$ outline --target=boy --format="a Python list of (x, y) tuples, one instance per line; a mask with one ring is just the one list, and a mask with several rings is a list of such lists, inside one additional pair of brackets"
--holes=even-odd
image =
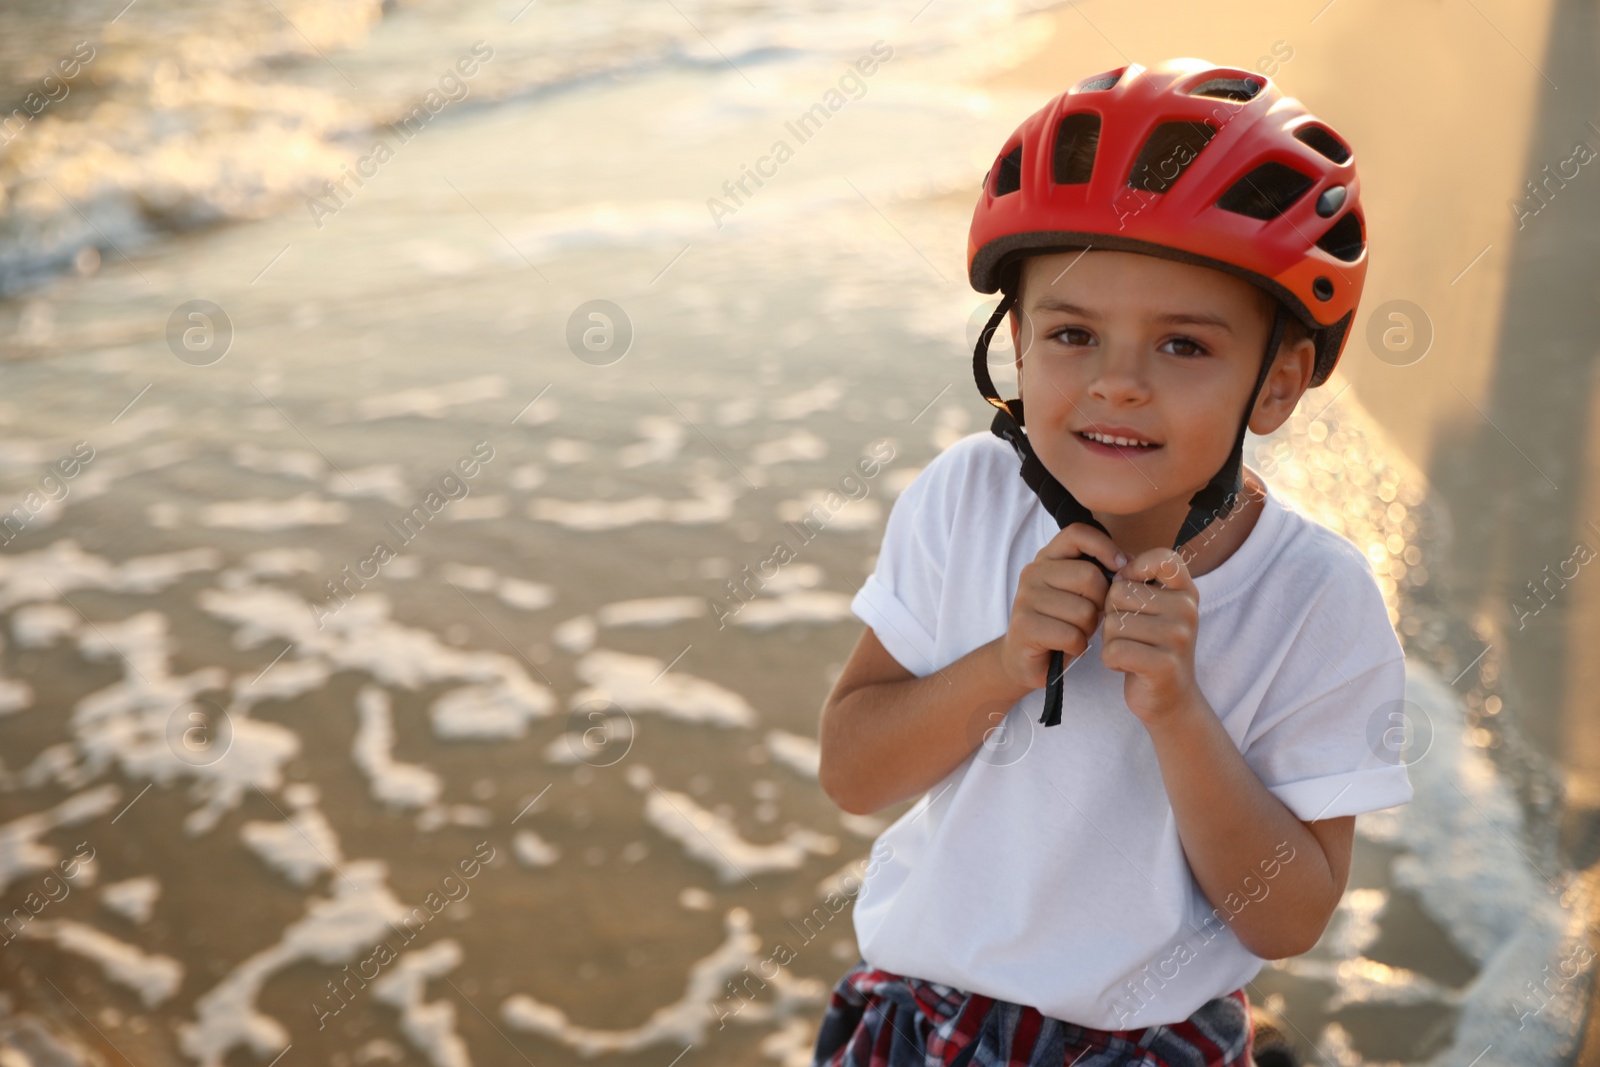
[[(984, 182), (969, 241), (969, 274), (977, 290), (1005, 294), (973, 354), (978, 387), (997, 410), (991, 434), (970, 434), (935, 458), (894, 503), (876, 567), (851, 606), (868, 625), (821, 712), (822, 787), (843, 809), (862, 814), (926, 794), (880, 836), (853, 915), (863, 959), (837, 983), (815, 1047), (817, 1065), (993, 1064), (1136, 1063), (1231, 1065), (1292, 1061), (1253, 1045), (1246, 985), (1267, 961), (1306, 952), (1318, 941), (1346, 886), (1355, 814), (1410, 802), (1407, 769), (1380, 741), (1404, 694), (1404, 657), (1366, 558), (1352, 543), (1283, 505), (1241, 461), (1245, 429), (1271, 434), (1332, 371), (1349, 331), (1367, 265), (1356, 174), (1346, 143), (1261, 75), (1186, 58), (1092, 77), (1051, 101), (1011, 136)], [(987, 341), (1009, 311), (1020, 397), (1002, 402), (987, 374)]]

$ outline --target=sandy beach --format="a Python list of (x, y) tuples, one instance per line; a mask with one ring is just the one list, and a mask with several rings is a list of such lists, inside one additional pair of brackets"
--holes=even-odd
[(1553, 1067), (1575, 1061), (1593, 970), (1552, 978), (1590, 935), (1600, 820), (1596, 582), (1574, 544), (1600, 545), (1600, 411), (1584, 324), (1597, 315), (1600, 182), (1576, 145), (1596, 144), (1595, 13), (1572, 2), (1030, 3), (888, 5), (756, 0), (751, 5), (310, 0), (214, 7), (183, 0), (62, 6), (23, 0), (0, 11), (0, 79), (28, 113), (0, 141), (0, 488), (17, 516), (0, 557), (0, 909), (14, 918), (60, 875), (72, 886), (0, 950), (0, 1050), (61, 1064), (411, 1063), (806, 1065), (830, 984), (858, 958), (849, 912), (822, 906), (858, 879), (872, 843), (914, 803), (849, 816), (818, 788), (817, 713), (862, 627), (851, 610), (903, 488), (989, 416), (970, 379), (973, 324), (986, 310), (961, 264), (977, 181), (1014, 125), (1081, 76), (1187, 54), (1268, 72), (1354, 144), (1372, 252), (1365, 296), (1337, 374), (1271, 437), (1273, 491), (1355, 543), (1371, 563), (1407, 656), (1407, 705), (1421, 750), (1411, 805), (1361, 815), (1349, 890), (1315, 949), (1262, 969), (1249, 995), (1318, 1064)]

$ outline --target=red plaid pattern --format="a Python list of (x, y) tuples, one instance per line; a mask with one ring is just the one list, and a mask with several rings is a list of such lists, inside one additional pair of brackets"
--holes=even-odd
[(832, 992), (813, 1055), (814, 1067), (1253, 1067), (1249, 1001), (1242, 988), (1207, 1002), (1183, 1022), (1137, 1029), (1109, 1031), (1085, 1027), (1042, 1015), (1037, 1009), (874, 968), (861, 960), (838, 981)]

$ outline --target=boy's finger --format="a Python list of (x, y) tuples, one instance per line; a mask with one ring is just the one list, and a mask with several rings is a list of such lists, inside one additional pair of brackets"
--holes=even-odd
[(1108, 591), (1104, 604), (1106, 616), (1130, 614), (1160, 615), (1175, 609), (1184, 600), (1185, 594), (1180, 590), (1167, 589), (1154, 580), (1144, 582), (1121, 573)]
[(1086, 523), (1079, 522), (1070, 524), (1059, 532), (1040, 552), (1039, 558), (1052, 559), (1072, 559), (1086, 556), (1098, 560), (1109, 570), (1116, 571), (1129, 561), (1110, 538), (1102, 531)]
[(1094, 557), (1074, 552), (1062, 558), (1038, 558), (1032, 564), (1037, 582), (1050, 588), (1085, 598), (1097, 605), (1102, 605), (1110, 587), (1110, 581)]
[(1133, 581), (1153, 582), (1166, 589), (1193, 589), (1194, 585), (1186, 564), (1177, 552), (1169, 548), (1155, 548), (1139, 554), (1120, 569), (1120, 576)]
[(1103, 611), (1103, 598), (1089, 598), (1074, 590), (1063, 590), (1053, 586), (1047, 591), (1037, 591), (1029, 606), (1033, 612), (1039, 615), (1074, 626), (1086, 634), (1092, 634), (1098, 627)]

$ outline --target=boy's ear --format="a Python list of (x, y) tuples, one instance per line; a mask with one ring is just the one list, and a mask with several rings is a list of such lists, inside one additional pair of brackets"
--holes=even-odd
[(1308, 389), (1315, 367), (1316, 345), (1308, 336), (1299, 340), (1291, 347), (1281, 350), (1264, 382), (1249, 423), (1249, 430), (1258, 435), (1270, 434), (1285, 422), (1293, 412), (1301, 397)]

